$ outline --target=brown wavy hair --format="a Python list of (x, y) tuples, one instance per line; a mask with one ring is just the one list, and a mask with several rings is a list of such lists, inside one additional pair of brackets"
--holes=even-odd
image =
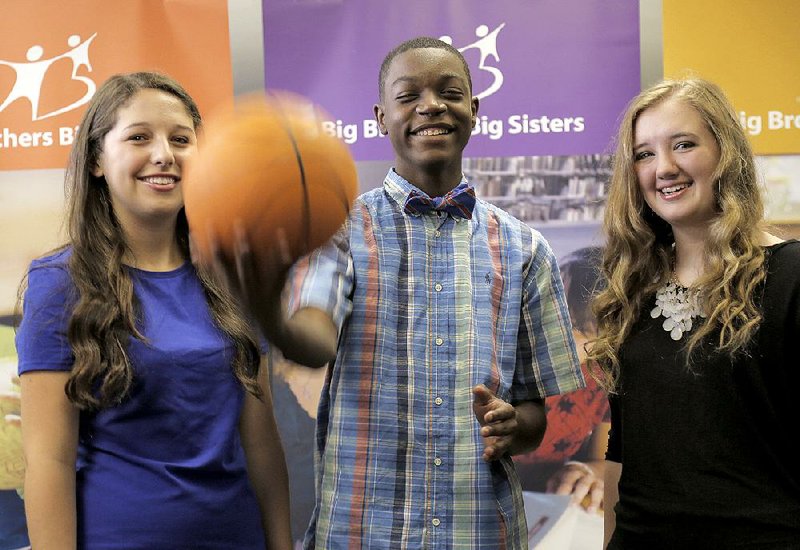
[(733, 356), (744, 351), (761, 322), (761, 314), (753, 297), (756, 288), (766, 276), (764, 251), (759, 242), (763, 225), (763, 206), (752, 150), (734, 110), (720, 88), (711, 82), (696, 78), (666, 80), (642, 92), (630, 102), (620, 124), (612, 167), (612, 173), (604, 220), (604, 230), (607, 238), (602, 269), (608, 286), (594, 298), (593, 308), (598, 324), (598, 338), (591, 343), (589, 356), (602, 366), (602, 385), (613, 392), (619, 376), (619, 351), (639, 316), (645, 300), (671, 277), (674, 239), (670, 226), (646, 205), (634, 169), (634, 129), (640, 113), (674, 97), (692, 106), (701, 116), (720, 148), (720, 159), (713, 178), (719, 182), (716, 197), (718, 214), (711, 222), (705, 248), (705, 272), (696, 283), (707, 318), (689, 338), (686, 347), (687, 368), (692, 368), (692, 353), (702, 341), (710, 340), (717, 351)]
[[(65, 390), (69, 400), (81, 409), (90, 410), (112, 406), (125, 400), (135, 376), (127, 352), (130, 337), (146, 341), (137, 327), (139, 308), (129, 273), (122, 263), (123, 257), (129, 250), (123, 231), (112, 208), (107, 183), (103, 177), (95, 177), (91, 171), (99, 162), (105, 136), (115, 125), (119, 109), (127, 105), (138, 91), (145, 89), (160, 90), (179, 99), (193, 120), (195, 131), (201, 128), (201, 117), (197, 106), (189, 95), (176, 81), (160, 73), (139, 72), (112, 76), (97, 91), (83, 117), (72, 148), (65, 177), (67, 204), (66, 224), (71, 255), (67, 266), (76, 290), (76, 302), (69, 321), (67, 334), (75, 360)], [(259, 354), (253, 330), (242, 316), (230, 294), (201, 269), (197, 270), (214, 321), (235, 349), (231, 370), (247, 391), (257, 396), (261, 394), (257, 381)], [(185, 212), (181, 208), (176, 223), (176, 237), (184, 257), (189, 260), (189, 232)]]

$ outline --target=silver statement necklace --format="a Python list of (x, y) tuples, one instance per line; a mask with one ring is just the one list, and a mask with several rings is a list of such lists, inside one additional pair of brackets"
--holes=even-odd
[(699, 303), (699, 294), (698, 290), (682, 286), (673, 273), (669, 281), (656, 291), (656, 305), (650, 312), (652, 318), (664, 317), (663, 329), (670, 333), (671, 338), (676, 341), (680, 340), (684, 334), (692, 330), (694, 317), (706, 317)]

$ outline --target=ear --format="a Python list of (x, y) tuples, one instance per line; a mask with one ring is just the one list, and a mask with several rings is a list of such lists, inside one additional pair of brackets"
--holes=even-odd
[(382, 106), (379, 104), (375, 104), (373, 108), (375, 118), (377, 122), (380, 131), (382, 135), (388, 134), (388, 130), (384, 123), (384, 112)]
[(471, 119), (472, 123), (472, 128), (475, 128), (477, 121), (478, 112), (479, 108), (479, 101), (478, 97), (472, 97), (471, 103), (472, 103), (471, 107), (472, 113)]
[(103, 176), (104, 172), (102, 166), (101, 166), (99, 161), (92, 167), (91, 172), (93, 176), (98, 178)]

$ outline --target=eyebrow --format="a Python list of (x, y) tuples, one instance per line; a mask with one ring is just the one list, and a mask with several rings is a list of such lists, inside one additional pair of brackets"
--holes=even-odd
[[(443, 82), (451, 80), (458, 80), (460, 84), (466, 84), (464, 77), (456, 73), (444, 73), (439, 76), (438, 82)], [(404, 83), (415, 83), (420, 77), (408, 76), (401, 76), (396, 79), (391, 83), (391, 87)]]
[[(698, 139), (698, 135), (691, 132), (677, 132), (677, 133), (670, 135), (669, 138), (671, 140), (684, 137), (689, 137), (693, 138)], [(634, 150), (650, 145), (648, 141), (645, 141), (634, 145)]]
[[(148, 122), (135, 122), (130, 124), (122, 129), (124, 131), (138, 127), (148, 127), (152, 125)], [(189, 126), (183, 125), (175, 125), (177, 129), (189, 131), (194, 132), (195, 130), (194, 128)]]

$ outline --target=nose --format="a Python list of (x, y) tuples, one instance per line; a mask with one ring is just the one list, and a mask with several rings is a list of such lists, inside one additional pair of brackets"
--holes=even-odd
[(658, 154), (656, 173), (657, 178), (663, 180), (668, 180), (676, 178), (679, 173), (679, 169), (672, 154), (669, 152)]
[(440, 114), (446, 110), (446, 105), (436, 93), (429, 92), (422, 95), (421, 99), (417, 107), (417, 113), (425, 115), (431, 115)]
[(163, 167), (170, 166), (175, 162), (175, 156), (168, 138), (158, 138), (153, 140), (151, 152), (151, 160), (154, 165)]

